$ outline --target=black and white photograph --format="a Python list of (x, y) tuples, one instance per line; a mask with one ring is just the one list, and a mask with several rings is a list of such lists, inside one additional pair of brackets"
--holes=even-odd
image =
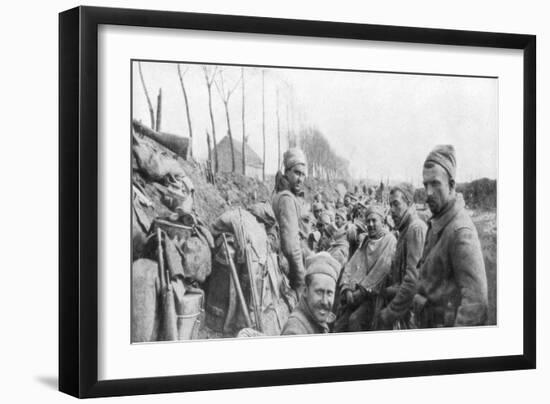
[(453, 327), (498, 327), (497, 199), (499, 159), (499, 77), (382, 71), (342, 70), (323, 68), (219, 64), (194, 61), (136, 60), (130, 61), (131, 151), (131, 269), (131, 344), (233, 338), (275, 338), (313, 334), (396, 332)]

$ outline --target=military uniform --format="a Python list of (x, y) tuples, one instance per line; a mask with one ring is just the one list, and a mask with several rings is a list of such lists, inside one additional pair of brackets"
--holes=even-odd
[(419, 218), (414, 207), (410, 207), (405, 213), (397, 227), (399, 233), (395, 255), (392, 262), (392, 267), (390, 275), (391, 286), (386, 289), (386, 298), (390, 300), (386, 308), (382, 311), (381, 316), (387, 326), (391, 325), (398, 320), (400, 328), (411, 328), (411, 311), (413, 299), (417, 291), (418, 275), (418, 263), (422, 255), (425, 239), (427, 227), (425, 223)]
[(417, 317), (420, 327), (467, 326), (483, 325), (486, 321), (488, 300), (487, 295), (487, 280), (482, 253), (477, 231), (470, 217), (466, 211), (464, 201), (461, 194), (457, 194), (455, 199), (449, 202), (448, 206), (439, 214), (431, 219), (429, 223), (423, 255), (419, 264), (419, 284), (418, 293), (415, 297)]
[(312, 315), (305, 299), (302, 296), (302, 298), (297, 306), (290, 315), (287, 322), (284, 327), (281, 335), (291, 335), (314, 334), (321, 334), (329, 332), (329, 328), (327, 323), (320, 323), (316, 322)]
[(284, 190), (273, 196), (273, 210), (279, 224), (281, 249), (288, 262), (289, 268), (289, 279), (291, 287), (295, 290), (299, 290), (304, 284), (305, 271), (304, 262), (305, 257), (309, 254), (309, 250), (307, 246), (307, 236), (310, 231), (308, 224), (309, 218), (309, 212), (304, 202), (302, 197), (294, 195), (290, 190)]

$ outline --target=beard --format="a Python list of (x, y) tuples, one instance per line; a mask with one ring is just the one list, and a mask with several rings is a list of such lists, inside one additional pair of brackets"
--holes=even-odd
[(440, 204), (433, 198), (427, 198), (426, 204), (427, 203), (430, 210), (434, 215), (438, 213), (441, 209)]

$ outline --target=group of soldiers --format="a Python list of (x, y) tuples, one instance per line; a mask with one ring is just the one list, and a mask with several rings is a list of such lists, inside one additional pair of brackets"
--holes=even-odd
[(303, 152), (296, 148), (289, 149), (283, 156), (284, 171), (277, 173), (272, 205), (279, 227), (280, 249), (288, 264), (288, 280), (297, 301), (282, 331), (282, 335), (417, 328), (424, 328), (485, 325), (487, 318), (487, 280), (481, 247), (476, 229), (467, 211), (461, 194), (456, 192), (456, 160), (454, 147), (448, 145), (434, 147), (425, 159), (422, 169), (423, 182), (431, 217), (427, 222), (419, 217), (414, 201), (414, 188), (409, 184), (400, 184), (390, 188), (388, 206), (366, 197), (360, 201), (348, 193), (342, 202), (332, 205), (317, 196), (311, 208), (304, 198), (304, 186), (307, 170), (307, 163)]

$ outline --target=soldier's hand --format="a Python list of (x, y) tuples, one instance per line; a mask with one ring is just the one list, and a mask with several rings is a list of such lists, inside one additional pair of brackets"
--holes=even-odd
[(345, 293), (345, 300), (347, 305), (353, 305), (354, 301), (354, 298), (353, 293), (351, 290), (347, 290)]
[(369, 291), (359, 288), (352, 293), (353, 303), (355, 304), (359, 304), (363, 302), (366, 298)]
[(421, 313), (427, 301), (426, 297), (423, 296), (419, 294), (415, 294), (412, 305), (413, 313), (417, 314)]
[(387, 308), (385, 308), (380, 311), (379, 316), (379, 322), (383, 329), (391, 329), (392, 323), (393, 322), (391, 318), (390, 314)]

